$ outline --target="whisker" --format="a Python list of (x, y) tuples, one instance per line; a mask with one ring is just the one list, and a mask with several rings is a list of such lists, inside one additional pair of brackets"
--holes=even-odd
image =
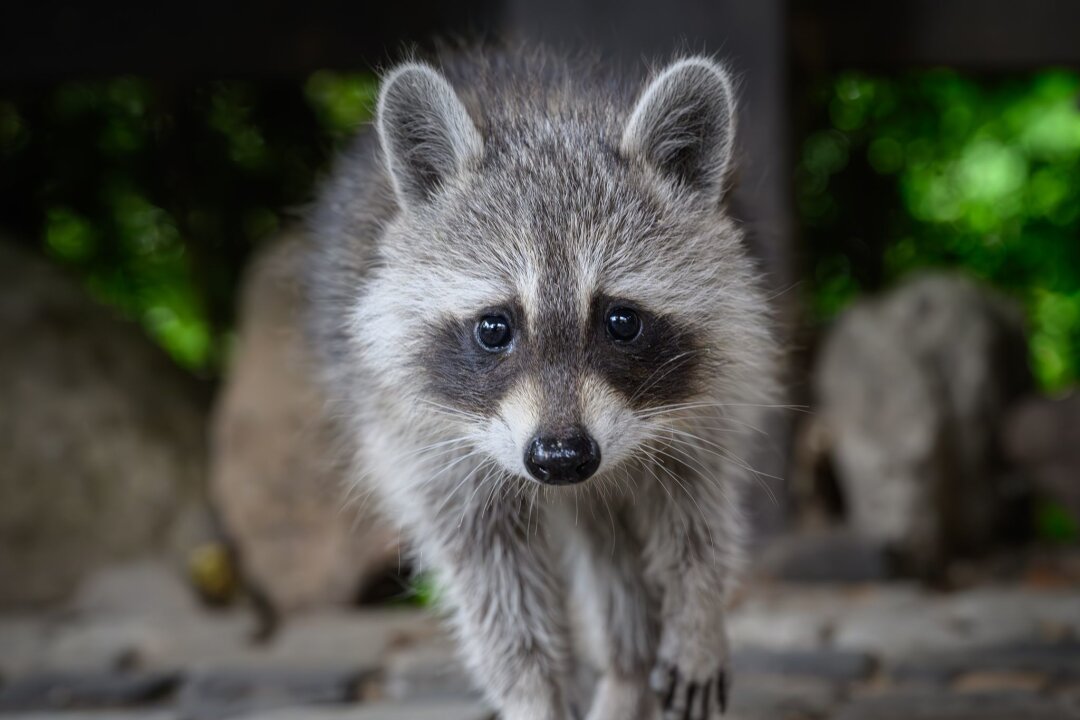
[(775, 494), (763, 478), (768, 478), (784, 482), (782, 478), (757, 470), (725, 448), (721, 448), (720, 452), (704, 448), (680, 438), (672, 436), (665, 439), (675, 444), (668, 446), (670, 450), (677, 452), (688, 457), (693, 457), (677, 446), (682, 445), (693, 449), (710, 453), (715, 455), (723, 461), (730, 463), (745, 470), (750, 473), (755, 481), (767, 494), (774, 505), (779, 506), (779, 501)]
[[(628, 404), (632, 405), (634, 401), (649, 389), (666, 377), (672, 372), (680, 367), (680, 364), (671, 364), (676, 362), (685, 363), (696, 351), (691, 350), (673, 356), (657, 367), (630, 397)], [(658, 373), (665, 368), (667, 367), (663, 374), (657, 377)]]
[(435, 512), (437, 516), (445, 507), (459, 490), (464, 485), (489, 462), (489, 459), (484, 459), (469, 471), (451, 492), (444, 499)]

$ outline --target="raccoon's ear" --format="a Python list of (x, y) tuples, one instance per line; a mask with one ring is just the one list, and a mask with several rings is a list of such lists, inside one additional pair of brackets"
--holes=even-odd
[(735, 101), (730, 76), (720, 65), (705, 57), (691, 57), (674, 62), (654, 77), (642, 93), (623, 132), (620, 149), (624, 157), (642, 160), (657, 169), (662, 175), (719, 200), (726, 190), (732, 161), (735, 118)]
[(482, 155), (482, 140), (476, 127), (454, 90), (440, 73), (425, 64), (409, 63), (399, 67), (386, 76), (380, 90), (376, 118), (377, 131), (395, 191), (400, 201), (405, 208), (428, 202), (441, 186)]

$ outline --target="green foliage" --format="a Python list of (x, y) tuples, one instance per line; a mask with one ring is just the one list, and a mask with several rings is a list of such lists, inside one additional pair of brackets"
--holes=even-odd
[(324, 70), (312, 74), (305, 84), (305, 95), (318, 114), (321, 121), (331, 134), (337, 137), (347, 136), (363, 122), (372, 116), (377, 98), (378, 85), (373, 76), (361, 74), (342, 74)]
[(1080, 541), (1080, 521), (1065, 507), (1059, 503), (1048, 500), (1043, 500), (1035, 507), (1035, 523), (1037, 535), (1041, 540), (1065, 544), (1073, 544)]
[(442, 597), (440, 589), (434, 577), (429, 574), (421, 574), (412, 581), (409, 599), (410, 603), (422, 607), (435, 607), (439, 605)]
[(1080, 75), (1048, 70), (1021, 79), (987, 82), (942, 69), (892, 78), (851, 72), (833, 78), (814, 95), (819, 127), (805, 139), (797, 172), (797, 197), (813, 261), (813, 308), (818, 318), (831, 317), (858, 293), (892, 281), (913, 270), (929, 266), (961, 268), (1017, 297), (1027, 310), (1031, 328), (1031, 357), (1038, 378), (1046, 389), (1057, 390), (1080, 379)]
[(318, 173), (325, 167), (330, 150), (370, 116), (376, 85), (371, 75), (316, 72), (304, 83), (255, 84), (230, 81), (178, 87), (134, 77), (70, 83), (0, 99), (0, 218), (23, 220), (16, 230), (39, 237), (44, 252), (81, 274), (93, 295), (143, 325), (149, 335), (183, 365), (202, 374), (215, 374), (225, 352), (238, 276), (250, 249), (289, 221), (297, 208), (308, 202)]

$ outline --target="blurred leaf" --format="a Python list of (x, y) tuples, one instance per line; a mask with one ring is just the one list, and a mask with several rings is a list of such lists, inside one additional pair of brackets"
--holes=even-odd
[(205, 601), (215, 605), (226, 604), (237, 595), (240, 585), (239, 576), (227, 547), (220, 543), (205, 543), (192, 550), (188, 558), (188, 570), (193, 585)]
[[(807, 136), (796, 175), (798, 207), (808, 232), (809, 250), (814, 269), (812, 306), (819, 318), (828, 319), (860, 292), (871, 290), (860, 279), (881, 277), (851, 263), (874, 255), (865, 246), (866, 237), (883, 246), (883, 279), (889, 282), (925, 266), (962, 268), (1015, 296), (1026, 307), (1031, 325), (1032, 362), (1043, 388), (1054, 391), (1080, 380), (1080, 231), (1080, 74), (1055, 70), (996, 81), (976, 80), (950, 70), (933, 70), (895, 77), (843, 72), (829, 81), (829, 92), (812, 94), (819, 102), (820, 125)], [(891, 194), (875, 197), (876, 211), (864, 212), (870, 177), (878, 177)]]
[(411, 597), (418, 606), (425, 607), (435, 607), (441, 602), (441, 592), (437, 584), (433, 575), (424, 573), (415, 578), (411, 584)]
[(346, 74), (322, 70), (311, 75), (305, 85), (305, 93), (309, 102), (316, 111), (320, 119), (330, 132), (338, 137), (355, 131), (361, 123), (371, 118), (373, 114), (378, 88), (377, 82), (374, 77), (364, 74)]
[(65, 261), (75, 263), (85, 261), (91, 257), (95, 251), (96, 241), (94, 228), (87, 219), (67, 208), (58, 207), (50, 210), (46, 218), (45, 241), (48, 250), (53, 257)]
[(1047, 500), (1043, 500), (1036, 508), (1036, 528), (1038, 537), (1043, 540), (1062, 543), (1075, 543), (1080, 540), (1080, 522), (1062, 504)]

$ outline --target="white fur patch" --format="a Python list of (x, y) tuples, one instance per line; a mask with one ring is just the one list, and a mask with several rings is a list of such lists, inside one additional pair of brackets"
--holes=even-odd
[(627, 458), (644, 438), (644, 428), (620, 394), (596, 374), (589, 374), (583, 379), (580, 389), (581, 417), (583, 426), (601, 448), (601, 463), (598, 473), (613, 467)]
[(504, 397), (496, 414), (489, 422), (483, 433), (476, 439), (477, 445), (503, 466), (508, 471), (528, 478), (528, 472), (524, 464), (525, 448), (536, 432), (540, 422), (541, 397), (535, 382), (526, 376)]

